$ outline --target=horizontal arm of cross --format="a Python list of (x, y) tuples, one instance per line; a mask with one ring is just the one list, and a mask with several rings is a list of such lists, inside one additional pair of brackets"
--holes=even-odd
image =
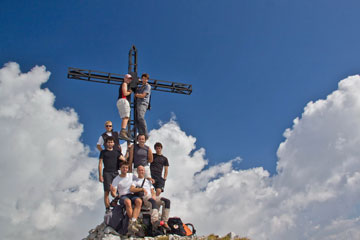
[[(69, 67), (67, 76), (69, 79), (73, 79), (94, 82), (103, 83), (117, 85), (121, 85), (124, 80), (124, 75), (114, 73), (110, 73), (93, 70), (89, 70)], [(192, 93), (192, 85), (161, 80), (149, 79), (148, 84), (150, 84), (153, 90), (167, 92), (182, 94), (189, 95)]]

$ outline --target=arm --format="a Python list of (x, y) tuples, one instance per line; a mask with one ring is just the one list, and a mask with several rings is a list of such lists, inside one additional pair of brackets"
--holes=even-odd
[(149, 147), (148, 154), (148, 162), (151, 163), (153, 162), (153, 155), (151, 150)]
[(101, 182), (105, 181), (103, 180), (102, 171), (102, 166), (103, 160), (101, 157), (99, 160), (98, 170), (99, 172), (99, 181)]
[(96, 146), (99, 151), (101, 152), (103, 150), (101, 146), (102, 145), (97, 144), (99, 145)]
[(128, 92), (127, 87), (127, 83), (124, 82), (122, 85), (122, 92), (124, 96), (126, 96), (130, 95), (132, 91), (130, 89)]
[(116, 193), (117, 188), (115, 188), (111, 183), (110, 185), (110, 189), (112, 197), (116, 197), (117, 194)]
[(123, 162), (126, 161), (126, 160), (123, 155), (120, 155), (119, 158), (119, 160)]
[(135, 97), (140, 98), (145, 98), (148, 93), (146, 92), (142, 92), (144, 93), (137, 93), (136, 92)]
[(153, 199), (156, 200), (156, 193), (154, 189), (155, 188), (151, 188), (151, 194)]
[(134, 155), (134, 145), (132, 145), (129, 152), (129, 172), (132, 172), (133, 155)]
[(166, 181), (168, 174), (168, 166), (165, 166), (164, 169), (164, 178)]

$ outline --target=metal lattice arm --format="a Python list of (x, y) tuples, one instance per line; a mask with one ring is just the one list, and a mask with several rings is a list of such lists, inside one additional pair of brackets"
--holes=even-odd
[[(68, 78), (73, 79), (87, 81), (102, 83), (117, 85), (121, 85), (124, 79), (124, 75), (114, 73), (110, 73), (93, 70), (88, 70), (76, 68), (68, 67)], [(152, 90), (175, 93), (190, 95), (192, 92), (192, 85), (161, 80), (149, 79), (148, 83), (152, 86)]]

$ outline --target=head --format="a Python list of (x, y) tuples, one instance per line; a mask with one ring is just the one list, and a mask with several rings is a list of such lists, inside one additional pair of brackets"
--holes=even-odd
[(144, 134), (140, 134), (137, 136), (137, 140), (139, 144), (145, 144), (146, 140), (146, 139)]
[(145, 174), (145, 168), (144, 167), (140, 165), (140, 166), (137, 167), (137, 171), (139, 179), (140, 178), (144, 178)]
[(124, 80), (126, 83), (130, 83), (132, 80), (132, 76), (130, 74), (126, 74), (124, 78)]
[(115, 142), (113, 137), (108, 137), (106, 140), (106, 145), (108, 149), (111, 148), (109, 149), (113, 148)]
[(160, 142), (156, 142), (158, 143), (155, 143), (154, 148), (155, 150), (158, 155), (161, 155), (163, 146), (162, 145)]
[(128, 172), (129, 168), (129, 164), (127, 162), (123, 162), (120, 167), (120, 170), (122, 175), (126, 175)]
[(106, 121), (105, 124), (105, 128), (107, 132), (111, 132), (113, 128), (112, 127), (112, 122), (110, 121)]
[(149, 74), (145, 73), (143, 73), (141, 77), (142, 83), (145, 84), (148, 82), (149, 78)]

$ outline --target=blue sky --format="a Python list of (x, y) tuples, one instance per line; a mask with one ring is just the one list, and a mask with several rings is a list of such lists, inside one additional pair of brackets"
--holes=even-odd
[(356, 1), (263, 1), (255, 0), (241, 1), (163, 1), (70, 1), (2, 1), (0, 12), (0, 61), (2, 65), (10, 61), (19, 63), (24, 73), (36, 65), (45, 65), (52, 74), (49, 81), (44, 85), (56, 95), (55, 107), (60, 108), (70, 107), (75, 109), (84, 125), (83, 142), (94, 149), (98, 136), (103, 130), (103, 121), (111, 119), (118, 130), (120, 121), (115, 104), (117, 96), (117, 87), (103, 84), (90, 83), (67, 79), (67, 67), (75, 67), (124, 74), (127, 70), (127, 55), (132, 43), (137, 46), (139, 57), (139, 73), (148, 72), (151, 78), (193, 84), (193, 93), (189, 96), (157, 92), (153, 92), (151, 111), (146, 114), (150, 130), (159, 127), (158, 121), (168, 122), (173, 111), (183, 131), (197, 138), (197, 147), (205, 147), (210, 165), (240, 156), (243, 160), (238, 167), (244, 169), (261, 166), (275, 174), (276, 164), (276, 151), (283, 138), (282, 134), (303, 111), (304, 106), (310, 101), (325, 97), (336, 88), (339, 81), (347, 76), (357, 74), (360, 68), (358, 57), (360, 52), (358, 24), (360, 3)]

